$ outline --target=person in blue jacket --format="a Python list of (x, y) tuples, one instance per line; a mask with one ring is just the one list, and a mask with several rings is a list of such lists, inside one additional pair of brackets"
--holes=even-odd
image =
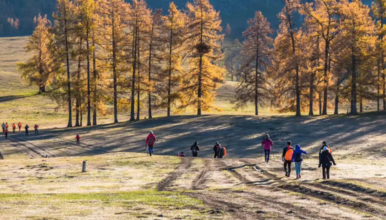
[(300, 179), (301, 177), (301, 169), (303, 158), (302, 159), (302, 154), (307, 154), (307, 152), (302, 150), (300, 146), (301, 145), (296, 145), (296, 147), (293, 156), (292, 161), (295, 162), (296, 174), (297, 175), (296, 179)]

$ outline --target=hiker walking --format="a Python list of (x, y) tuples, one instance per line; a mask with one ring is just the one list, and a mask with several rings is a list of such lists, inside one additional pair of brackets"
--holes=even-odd
[(328, 146), (326, 141), (323, 141), (322, 146), (320, 149), (319, 154), (320, 155), (323, 151), (326, 146), (327, 148), (332, 155), (332, 151), (330, 147)]
[(146, 140), (146, 144), (148, 148), (149, 155), (152, 156), (155, 143), (157, 139), (153, 132), (154, 131), (150, 131), (150, 134), (148, 136)]
[(319, 160), (319, 169), (322, 165), (323, 175), (323, 179), (330, 179), (330, 169), (333, 163), (335, 166), (336, 164), (333, 157), (328, 148), (329, 147), (324, 147), (323, 151), (320, 155)]
[(5, 127), (6, 129), (5, 124), (3, 121), (2, 127), (2, 131), (4, 134), (5, 131)]
[(22, 123), (20, 121), (18, 124), (19, 132), (20, 132), (22, 127)]
[(13, 132), (14, 134), (16, 130), (16, 126), (14, 122), (12, 126), (13, 130)]
[(7, 122), (6, 121), (5, 128), (8, 129), (8, 127), (9, 127)]
[(226, 156), (226, 148), (220, 145), (219, 154), (218, 158), (222, 159), (222, 158)]
[(300, 179), (301, 177), (301, 168), (303, 160), (302, 155), (303, 154), (307, 154), (307, 152), (302, 150), (300, 146), (301, 145), (296, 145), (295, 150), (293, 156), (293, 162), (295, 162), (296, 174), (296, 179)]
[(76, 136), (76, 144), (79, 145), (80, 145), (80, 136), (78, 133)]
[(192, 145), (190, 150), (192, 151), (192, 155), (193, 157), (197, 157), (198, 155), (199, 148), (198, 143), (196, 140), (195, 143)]
[(5, 134), (5, 138), (8, 139), (8, 129), (6, 127), (4, 132)]
[(35, 133), (35, 135), (38, 135), (39, 134), (38, 130), (38, 126), (39, 127), (36, 123), (34, 127)]
[(272, 139), (271, 141), (270, 137), (268, 133), (262, 143), (263, 149), (264, 147), (265, 158), (265, 162), (268, 163), (270, 158), (270, 152), (272, 148), (273, 144)]
[(214, 158), (219, 158), (220, 154), (220, 150), (221, 146), (219, 142), (216, 142), (213, 148), (214, 154)]
[(29, 131), (28, 133), (29, 126), (27, 124), (25, 127), (25, 136), (29, 136)]
[(284, 163), (284, 170), (286, 174), (287, 177), (290, 177), (293, 154), (294, 151), (291, 145), (292, 145), (291, 141), (289, 141), (288, 140), (287, 145), (283, 150), (282, 157), (282, 159)]

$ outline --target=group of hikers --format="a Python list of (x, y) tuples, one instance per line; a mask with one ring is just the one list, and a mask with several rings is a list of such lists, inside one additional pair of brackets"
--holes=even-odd
[[(284, 169), (286, 177), (290, 177), (291, 171), (291, 165), (293, 161), (295, 163), (296, 175), (296, 179), (301, 179), (301, 171), (303, 159), (303, 155), (308, 153), (301, 149), (300, 145), (296, 145), (294, 150), (292, 146), (292, 142), (288, 140), (287, 146), (283, 148), (282, 155), (282, 160), (284, 164)], [(319, 168), (322, 167), (323, 179), (330, 179), (330, 169), (332, 165), (336, 165), (335, 161), (332, 155), (332, 149), (328, 146), (326, 141), (323, 141), (322, 146), (319, 151)], [(273, 146), (273, 142), (268, 134), (267, 134), (263, 141), (262, 140), (262, 145), (264, 149), (265, 155), (265, 162), (267, 163), (269, 162), (270, 154)]]
[[(2, 130), (4, 134), (6, 139), (8, 139), (9, 130), (9, 126), (8, 123), (4, 123), (4, 121), (2, 125)], [(20, 133), (22, 127), (22, 123), (20, 122), (16, 125), (14, 122), (12, 125), (13, 133), (16, 133), (17, 126), (18, 128)], [(29, 134), (29, 124), (25, 125), (25, 135), (28, 136)], [(39, 134), (38, 129), (39, 127), (36, 123), (34, 127), (35, 131), (35, 135), (37, 135)]]
[[(296, 145), (294, 150), (292, 146), (292, 142), (288, 140), (286, 147), (283, 148), (282, 155), (282, 160), (284, 164), (285, 177), (290, 177), (291, 171), (291, 166), (294, 161), (296, 172), (296, 179), (300, 179), (301, 177), (302, 164), (303, 160), (303, 155), (308, 153), (301, 149), (300, 145)], [(336, 165), (335, 161), (332, 155), (332, 151), (325, 141), (319, 151), (319, 168), (322, 167), (323, 179), (330, 179), (330, 169), (332, 165)], [(270, 154), (273, 146), (273, 142), (268, 134), (267, 134), (261, 144), (264, 150), (264, 154), (265, 162), (268, 163), (270, 159)], [(157, 140), (156, 136), (154, 134), (152, 130), (146, 139), (146, 151), (148, 151), (149, 155), (152, 156), (154, 151), (154, 146)], [(222, 146), (218, 141), (213, 148), (214, 158), (222, 158), (226, 156), (226, 148)], [(193, 157), (197, 157), (200, 149), (197, 140), (190, 148)], [(178, 152), (177, 155), (179, 157), (185, 157), (185, 152)]]

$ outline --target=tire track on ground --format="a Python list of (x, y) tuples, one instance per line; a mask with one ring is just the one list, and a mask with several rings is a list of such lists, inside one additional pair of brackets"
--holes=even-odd
[[(259, 194), (248, 191), (234, 191), (230, 189), (226, 189), (224, 190), (216, 190), (215, 193), (209, 195), (206, 193), (188, 193), (187, 195), (201, 200), (210, 207), (217, 210), (220, 209), (225, 212), (228, 212), (233, 218), (231, 219), (259, 219), (264, 218), (265, 212), (257, 210), (255, 207), (269, 207), (274, 208), (275, 211), (269, 211), (268, 215), (272, 214), (276, 215), (275, 218), (286, 219), (290, 217), (294, 217), (297, 219), (304, 219), (305, 214), (308, 218), (317, 219), (321, 218), (318, 212), (308, 211), (304, 214), (304, 208), (295, 206), (291, 203), (287, 203), (273, 200), (271, 197), (265, 197)], [(249, 182), (253, 182), (253, 180), (246, 178), (234, 170), (248, 166), (248, 164), (236, 167), (230, 167), (222, 161), (218, 161), (219, 166), (217, 170), (229, 170), (233, 176), (241, 182), (247, 181)], [(197, 179), (199, 181), (206, 178), (201, 177), (206, 175), (206, 171), (202, 171), (202, 172)], [(229, 198), (237, 198), (239, 202), (230, 202)], [(252, 207), (246, 208), (244, 204), (252, 204)], [(325, 217), (322, 219), (333, 219), (335, 218)], [(252, 185), (245, 185), (248, 187), (252, 187)], [(269, 191), (271, 189), (267, 188), (265, 189)]]
[(26, 147), (27, 148), (31, 151), (42, 157), (46, 156), (47, 154), (50, 157), (56, 157), (56, 155), (46, 150), (42, 149), (34, 144), (31, 143), (31, 142), (14, 137), (15, 141), (12, 140), (13, 142), (21, 145)]
[(178, 177), (182, 175), (184, 173), (189, 171), (187, 170), (191, 167), (192, 163), (192, 158), (181, 158), (181, 162), (179, 165), (173, 172), (169, 173), (167, 177), (163, 180), (157, 184), (157, 187), (158, 191), (167, 191), (170, 186), (174, 181), (178, 179)]
[[(36, 158), (43, 157), (43, 155), (38, 152), (34, 149), (33, 149), (18, 141), (15, 141), (8, 139), (12, 146), (15, 148), (20, 150), (31, 159)], [(24, 149), (20, 149), (20, 145), (22, 148)]]
[(198, 190), (203, 189), (202, 185), (204, 185), (207, 179), (206, 180), (207, 173), (213, 170), (214, 170), (213, 164), (213, 160), (209, 159), (206, 159), (205, 163), (205, 167), (200, 173), (197, 177), (192, 183), (192, 189), (194, 190)]
[(371, 215), (375, 213), (379, 216), (386, 217), (386, 211), (382, 211), (370, 206), (365, 203), (351, 200), (335, 194), (331, 192), (327, 189), (323, 190), (319, 190), (311, 187), (314, 185), (317, 186), (317, 183), (308, 184), (309, 186), (305, 184), (301, 184), (293, 182), (289, 184), (284, 181), (280, 179), (275, 175), (268, 172), (255, 165), (256, 169), (261, 171), (260, 174), (279, 182), (281, 184), (275, 187), (284, 191), (290, 191), (301, 194), (306, 196), (315, 198), (323, 200), (327, 202), (345, 207), (358, 212), (364, 212)]

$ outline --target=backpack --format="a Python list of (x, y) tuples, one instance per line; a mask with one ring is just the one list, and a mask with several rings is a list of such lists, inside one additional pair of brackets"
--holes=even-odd
[(285, 155), (285, 160), (288, 161), (292, 161), (292, 159), (294, 151), (291, 147), (290, 149), (288, 149)]
[(223, 149), (224, 153), (223, 157), (225, 157), (227, 154), (226, 148), (224, 146)]
[(301, 162), (302, 161), (301, 152), (297, 153), (295, 155), (295, 162)]

